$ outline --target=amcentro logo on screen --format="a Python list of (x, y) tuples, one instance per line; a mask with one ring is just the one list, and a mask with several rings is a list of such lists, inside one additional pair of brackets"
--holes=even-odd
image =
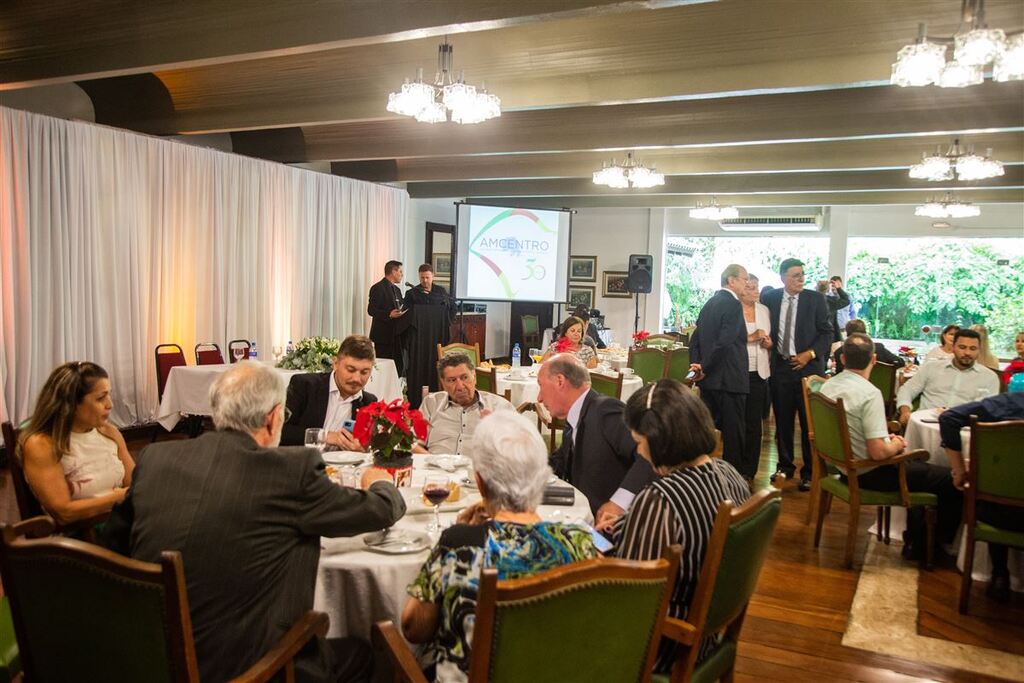
[(483, 238), (479, 240), (477, 248), (481, 250), (517, 252), (522, 253), (545, 253), (549, 250), (550, 246), (549, 242), (545, 240), (529, 239), (519, 239), (512, 237), (502, 237), (500, 238)]

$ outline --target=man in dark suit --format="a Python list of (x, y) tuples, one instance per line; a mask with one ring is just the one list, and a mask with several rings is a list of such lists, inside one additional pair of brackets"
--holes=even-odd
[(794, 451), (794, 425), (797, 414), (800, 419), (803, 466), (800, 473), (800, 491), (810, 490), (811, 466), (811, 454), (807, 425), (807, 418), (802, 398), (801, 377), (813, 375), (823, 375), (833, 332), (824, 295), (804, 289), (804, 264), (797, 259), (787, 258), (779, 265), (783, 287), (764, 294), (762, 302), (769, 310), (772, 328), (773, 347), (770, 384), (773, 408), (776, 420), (776, 439), (778, 450), (778, 469), (772, 477), (773, 482), (795, 476)]
[(746, 323), (739, 298), (748, 284), (748, 272), (738, 264), (729, 264), (721, 275), (722, 288), (706, 302), (700, 312), (690, 344), (691, 369), (696, 371), (702, 399), (708, 408), (722, 437), (724, 459), (738, 469), (743, 470), (746, 398), (749, 391), (749, 379)]
[[(887, 349), (884, 345), (879, 342), (874, 342), (875, 347), (876, 361), (901, 367), (904, 365), (904, 361), (898, 356)], [(863, 334), (867, 334), (866, 323), (862, 320), (858, 319), (854, 319), (847, 322), (845, 326), (845, 332), (847, 336), (857, 333)], [(837, 374), (845, 369), (842, 360), (842, 348), (840, 347), (834, 353), (833, 357), (835, 364), (835, 373)]]
[(377, 357), (394, 359), (399, 376), (404, 376), (403, 343), (403, 334), (408, 326), (407, 310), (404, 306), (404, 296), (399, 286), (404, 276), (402, 262), (392, 260), (385, 263), (385, 276), (370, 288), (368, 300), (367, 313), (372, 319), (369, 337), (374, 343)]
[[(277, 447), (284, 419), (284, 381), (274, 369), (255, 363), (239, 363), (216, 379), (212, 389), (213, 420), (218, 430), (192, 440), (155, 443), (142, 451), (126, 501), (112, 512), (107, 539), (110, 546), (145, 562), (159, 562), (161, 551), (172, 550), (182, 553), (200, 679), (223, 682), (241, 673), (264, 655), (313, 604), (321, 537), (350, 536), (391, 526), (406, 512), (404, 500), (383, 470), (368, 469), (360, 489), (338, 486), (327, 478), (323, 460), (315, 449)], [(370, 681), (373, 657), (367, 642), (349, 638), (331, 641), (315, 640), (298, 655), (296, 677), (303, 681)]]
[(360, 451), (364, 448), (353, 436), (346, 423), (354, 420), (359, 409), (378, 400), (374, 395), (363, 390), (371, 376), (375, 359), (374, 344), (365, 336), (351, 335), (342, 342), (331, 372), (293, 375), (288, 386), (286, 406), (290, 414), (283, 428), (282, 445), (304, 445), (305, 429), (316, 427), (326, 430), (325, 440), (327, 444), (343, 450)]
[(627, 510), (636, 494), (656, 477), (649, 463), (637, 455), (635, 443), (623, 420), (624, 404), (619, 400), (599, 394), (591, 389), (589, 371), (571, 354), (561, 354), (552, 357), (542, 365), (537, 378), (540, 389), (539, 400), (554, 417), (565, 421), (562, 443), (549, 460), (555, 474), (579, 489), (588, 499), (598, 528), (606, 528)]
[(439, 385), (436, 364), (438, 359), (436, 349), (438, 344), (447, 345), (451, 340), (451, 326), (456, 314), (455, 302), (444, 287), (435, 283), (432, 265), (425, 263), (420, 266), (418, 270), (420, 284), (408, 290), (405, 296), (405, 307), (409, 311), (410, 337), (408, 344), (409, 361), (407, 373), (407, 381), (409, 401), (412, 407), (418, 408), (423, 396), (421, 387), (428, 386), (430, 392), (439, 391)]

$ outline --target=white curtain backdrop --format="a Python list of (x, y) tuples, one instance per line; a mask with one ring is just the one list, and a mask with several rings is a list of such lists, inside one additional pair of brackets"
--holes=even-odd
[(261, 357), (269, 358), (273, 347), (310, 335), (338, 337), (367, 331), (367, 288), (382, 276), (384, 261), (404, 254), (409, 195), (405, 191), (83, 123), (77, 123), (0, 107), (0, 417), (20, 421), (30, 416), (37, 392), (54, 366), (70, 360), (91, 360), (105, 367), (111, 376), (115, 405), (112, 420), (120, 426), (147, 421), (156, 414), (157, 396), (154, 350), (159, 343), (180, 343), (191, 365), (196, 342), (216, 341), (227, 355), (226, 342), (238, 338), (257, 340)]

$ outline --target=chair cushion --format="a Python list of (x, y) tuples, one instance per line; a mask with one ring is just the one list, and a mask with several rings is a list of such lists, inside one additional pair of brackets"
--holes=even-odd
[(20, 657), (9, 604), (7, 597), (1, 597), (0, 602), (0, 683), (5, 683), (12, 680), (21, 672)]
[[(902, 506), (899, 491), (889, 492), (876, 491), (860, 488), (860, 502), (863, 505)], [(823, 489), (845, 502), (849, 502), (849, 486), (837, 478), (825, 477), (820, 481)], [(922, 506), (934, 507), (938, 505), (936, 494), (921, 492), (910, 492), (909, 497), (911, 507)]]
[(1020, 548), (1024, 548), (1024, 532), (1016, 532), (1000, 529), (980, 521), (975, 524), (975, 541), (983, 541)]

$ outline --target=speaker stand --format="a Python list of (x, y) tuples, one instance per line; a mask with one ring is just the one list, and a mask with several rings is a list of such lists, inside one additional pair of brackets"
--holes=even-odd
[(639, 330), (640, 317), (639, 310), (639, 293), (635, 293), (635, 309), (634, 332), (634, 336)]

